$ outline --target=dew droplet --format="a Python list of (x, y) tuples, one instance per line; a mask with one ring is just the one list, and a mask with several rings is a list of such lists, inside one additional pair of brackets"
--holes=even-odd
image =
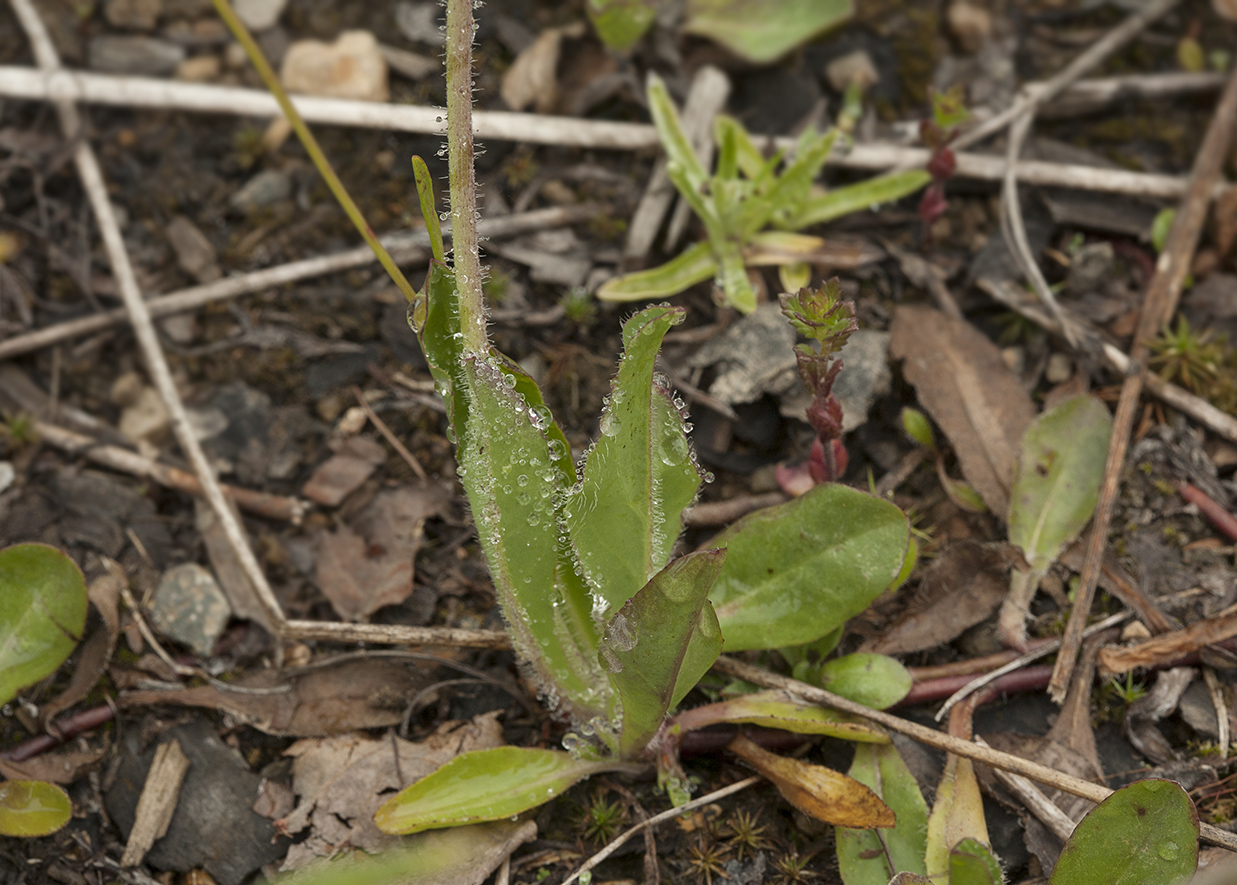
[(621, 430), (621, 421), (616, 415), (611, 412), (607, 412), (603, 414), (600, 423), (600, 430), (603, 435), (610, 437), (614, 436)]
[(624, 651), (630, 651), (637, 644), (637, 638), (634, 634), (625, 616), (620, 613), (614, 616), (607, 628), (607, 639), (614, 647)]
[(517, 476), (516, 482), (518, 486), (522, 487), (526, 487), (529, 482), (529, 478), (526, 474), (521, 474)]
[(676, 433), (672, 433), (662, 439), (658, 448), (659, 457), (663, 464), (673, 467), (683, 464), (689, 456), (688, 444), (684, 436)]
[(1179, 855), (1180, 851), (1178, 844), (1170, 840), (1165, 840), (1157, 845), (1157, 853), (1163, 860), (1170, 861), (1176, 860)]

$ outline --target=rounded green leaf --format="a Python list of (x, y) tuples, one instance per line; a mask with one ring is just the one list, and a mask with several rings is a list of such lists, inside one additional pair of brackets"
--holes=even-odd
[(70, 819), (72, 810), (70, 800), (66, 792), (58, 786), (47, 782), (34, 780), (9, 780), (0, 783), (0, 836), (17, 837), (39, 837), (48, 835), (61, 829)]
[(411, 834), (426, 830), (509, 818), (545, 803), (589, 775), (622, 766), (614, 763), (584, 761), (562, 751), (507, 746), (464, 753), (402, 791), (379, 808), (374, 819), (380, 830), (394, 834)]
[(913, 680), (906, 668), (896, 660), (885, 655), (869, 653), (854, 653), (827, 661), (821, 668), (819, 680), (821, 687), (854, 701), (875, 709), (886, 709), (904, 698), (910, 690)]
[(81, 638), (87, 610), (87, 595), (84, 577), (76, 564), (63, 552), (43, 544), (20, 544), (0, 550), (0, 703), (7, 703), (21, 689), (49, 675), (67, 658)]
[(1089, 885), (1100, 881), (1109, 885), (1170, 885), (1188, 880), (1194, 874), (1198, 857), (1199, 822), (1195, 806), (1183, 788), (1175, 782), (1159, 779), (1148, 779), (1136, 782), (1115, 792), (1088, 813), (1076, 828), (1065, 846), (1050, 879), (1050, 885)]
[(727, 559), (710, 595), (724, 635), (726, 652), (797, 645), (818, 639), (863, 610), (894, 581), (904, 564), (910, 532), (905, 515), (892, 503), (839, 484), (824, 484), (789, 502), (748, 515), (714, 539), (710, 546), (728, 548)]
[(962, 839), (951, 851), (949, 858), (949, 885), (1003, 885), (1004, 879), (999, 862), (986, 844), (972, 838)]
[(746, 60), (760, 64), (773, 61), (797, 46), (809, 41), (824, 31), (847, 20), (853, 13), (852, 0), (689, 0), (682, 29), (687, 33), (712, 39)]

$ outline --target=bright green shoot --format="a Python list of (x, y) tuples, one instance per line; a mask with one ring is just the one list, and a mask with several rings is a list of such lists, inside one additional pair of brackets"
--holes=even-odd
[(797, 233), (801, 229), (907, 196), (928, 184), (932, 176), (920, 169), (886, 174), (858, 184), (827, 191), (814, 183), (838, 139), (836, 128), (821, 135), (809, 129), (800, 139), (791, 158), (783, 150), (766, 159), (741, 124), (728, 116), (717, 117), (714, 136), (718, 149), (717, 169), (711, 176), (692, 150), (664, 83), (655, 75), (650, 75), (647, 92), (651, 113), (667, 155), (667, 174), (705, 227), (707, 238), (660, 267), (615, 278), (601, 287), (598, 298), (614, 301), (650, 300), (674, 295), (700, 282), (713, 279), (729, 305), (747, 314), (756, 308), (756, 296), (748, 277), (748, 267), (778, 266), (786, 289), (794, 290), (826, 244), (821, 238)]

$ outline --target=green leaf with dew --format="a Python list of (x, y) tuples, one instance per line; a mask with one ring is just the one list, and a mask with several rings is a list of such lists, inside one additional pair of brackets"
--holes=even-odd
[(53, 673), (72, 652), (81, 638), (87, 611), (87, 590), (81, 570), (65, 553), (44, 544), (19, 544), (0, 550), (0, 704), (7, 703), (22, 689)]
[(821, 666), (818, 680), (822, 688), (874, 709), (886, 709), (904, 698), (910, 691), (913, 681), (911, 675), (899, 661), (885, 655), (869, 653), (854, 653), (829, 660)]
[(1195, 871), (1198, 859), (1199, 822), (1196, 808), (1186, 791), (1174, 781), (1148, 779), (1136, 782), (1118, 790), (1089, 812), (1076, 828), (1064, 847), (1050, 879), (1050, 885), (1089, 885), (1100, 882), (1110, 885), (1169, 885), (1188, 881)]
[(42, 837), (56, 832), (66, 825), (72, 816), (72, 806), (68, 795), (61, 787), (47, 782), (35, 780), (8, 780), (0, 783), (0, 836), (11, 837)]
[(542, 805), (583, 779), (599, 772), (624, 768), (623, 764), (581, 760), (564, 751), (506, 746), (461, 754), (430, 774), (406, 788), (381, 806), (373, 818), (381, 831), (394, 834), (410, 834), (432, 829), (505, 819)]
[(901, 871), (922, 875), (926, 872), (924, 863), (928, 809), (916, 781), (893, 744), (857, 744), (849, 776), (873, 790), (896, 814), (897, 822), (893, 829), (881, 831), (836, 828), (838, 864), (845, 885), (887, 885), (894, 874)]
[(674, 544), (682, 530), (681, 513), (694, 499), (702, 479), (689, 446), (682, 416), (669, 391), (654, 381), (654, 366), (660, 343), (668, 330), (683, 319), (684, 310), (667, 306), (647, 308), (628, 320), (623, 329), (624, 354), (600, 423), (601, 434), (585, 459), (581, 481), (565, 499), (563, 514), (569, 537), (585, 574), (611, 608), (621, 606), (667, 564)]
[(611, 616), (604, 630), (599, 657), (609, 676), (621, 717), (618, 752), (626, 758), (637, 758), (660, 728), (671, 705), (690, 640), (696, 636), (698, 648), (706, 647), (710, 653), (692, 661), (696, 668), (709, 656), (706, 666), (684, 679), (694, 685), (722, 651), (721, 631), (707, 597), (725, 558), (725, 550), (706, 550), (684, 556), (667, 566)]
[(712, 540), (711, 546), (728, 548), (728, 558), (711, 596), (720, 621), (728, 652), (795, 645), (817, 640), (866, 608), (899, 575), (906, 557), (909, 534), (907, 519), (894, 504), (842, 485), (824, 484), (789, 502), (748, 515)]

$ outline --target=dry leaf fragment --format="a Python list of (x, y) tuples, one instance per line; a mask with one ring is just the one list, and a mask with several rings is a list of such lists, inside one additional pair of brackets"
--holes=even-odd
[(1008, 548), (1003, 545), (987, 545), (972, 541), (958, 541), (947, 546), (926, 569), (914, 602), (884, 634), (865, 644), (861, 650), (885, 654), (903, 654), (935, 647), (951, 641), (967, 629), (983, 621), (996, 611), (1008, 591), (1006, 573), (1011, 562)]
[(426, 776), (461, 753), (500, 746), (503, 742), (499, 710), (478, 716), (468, 723), (447, 722), (422, 742), (410, 742), (391, 735), (374, 739), (356, 733), (295, 742), (285, 753), (293, 758), (293, 791), (300, 796), (300, 804), (285, 818), (275, 822), (281, 831), (292, 836), (312, 826), (311, 843), (303, 850), (290, 853), (283, 869), (295, 869), (325, 850), (328, 855), (344, 844), (366, 850), (377, 850), (400, 841), (378, 830), (373, 821), (374, 811), (395, 792)]
[(904, 375), (915, 387), (921, 403), (949, 439), (957, 455), (962, 472), (994, 514), (1005, 515), (1009, 508), (1009, 492), (1022, 437), (1036, 414), (1035, 405), (1004, 362), (997, 347), (970, 324), (927, 307), (906, 305), (898, 308), (892, 325), (891, 356), (904, 360)]
[(563, 28), (548, 28), (541, 33), (534, 42), (520, 52), (503, 77), (500, 89), (501, 95), (513, 111), (521, 111), (533, 104), (537, 113), (549, 113), (556, 107), (559, 93), (557, 71), (563, 39), (583, 36), (585, 29), (582, 22)]
[[(103, 619), (102, 627), (95, 630), (78, 651), (76, 667), (69, 684), (62, 693), (45, 704), (40, 712), (41, 722), (47, 727), (58, 713), (76, 704), (87, 696), (106, 670), (116, 645), (120, 627), (118, 601), (124, 576), (117, 566), (116, 571), (110, 568), (92, 582), (88, 589), (88, 596), (91, 604)], [(116, 565), (110, 559), (107, 564)]]
[(243, 689), (277, 689), (269, 694), (224, 690), (211, 685), (165, 691), (143, 690), (123, 692), (117, 702), (123, 707), (157, 704), (172, 704), (223, 710), (245, 723), (273, 735), (312, 737), (344, 733), (358, 729), (387, 727), (399, 723), (407, 701), (427, 684), (427, 678), (391, 661), (365, 659), (348, 661), (326, 668), (311, 668), (293, 674), (262, 671), (239, 680), (237, 686)]
[(852, 778), (828, 768), (772, 754), (740, 734), (727, 747), (774, 784), (782, 795), (798, 809), (821, 821), (854, 829), (889, 828), (896, 825), (895, 813), (870, 789)]
[(342, 619), (355, 620), (368, 616), (382, 607), (403, 602), (413, 591), (413, 563), (421, 541), (425, 520), (439, 512), (449, 499), (448, 491), (440, 483), (423, 483), (380, 492), (352, 524), (321, 536), (316, 571), (317, 583)]

